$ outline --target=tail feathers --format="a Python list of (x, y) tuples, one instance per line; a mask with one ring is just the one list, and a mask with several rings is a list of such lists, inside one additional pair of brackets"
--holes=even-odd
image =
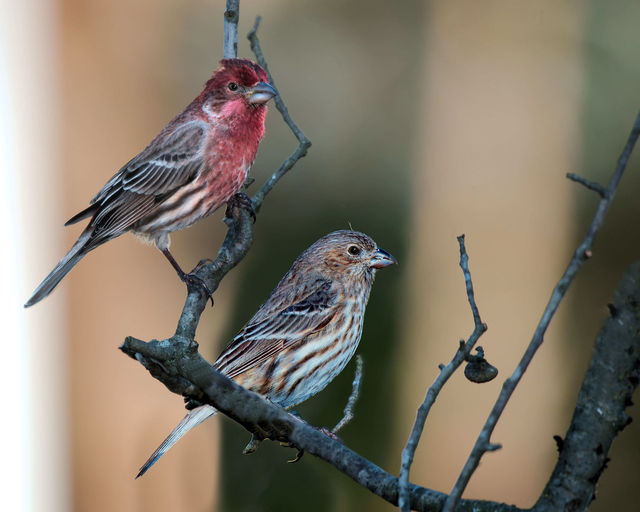
[(37, 303), (49, 295), (59, 283), (66, 275), (91, 248), (87, 250), (86, 245), (91, 233), (86, 231), (81, 234), (78, 240), (69, 251), (50, 273), (37, 288), (32, 295), (24, 305), (25, 309)]
[(71, 218), (63, 226), (68, 226), (76, 223), (86, 218), (91, 217), (95, 215), (99, 209), (100, 205), (98, 203), (94, 203)]
[(155, 451), (140, 469), (139, 473), (137, 474), (136, 479), (145, 474), (150, 467), (154, 465), (161, 456), (166, 452), (184, 435), (217, 412), (214, 408), (208, 405), (203, 405), (192, 410), (186, 415), (176, 427)]

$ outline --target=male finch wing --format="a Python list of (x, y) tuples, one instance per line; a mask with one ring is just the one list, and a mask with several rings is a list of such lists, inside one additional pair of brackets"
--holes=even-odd
[(130, 229), (138, 221), (148, 216), (175, 192), (192, 181), (203, 166), (204, 156), (201, 150), (206, 136), (206, 123), (194, 121), (177, 127), (167, 133), (163, 132), (141, 153), (122, 168), (114, 178), (104, 187), (91, 202), (98, 205), (98, 212), (87, 228), (92, 228), (94, 239), (110, 239)]
[[(156, 195), (172, 191), (192, 180), (202, 166), (204, 161), (203, 147), (209, 127), (204, 121), (194, 120), (168, 127), (162, 132), (138, 155), (125, 165), (119, 173), (122, 189), (141, 194), (147, 194)], [(114, 192), (109, 182), (91, 202), (102, 202)]]
[(89, 207), (71, 218), (65, 225), (73, 224), (87, 217), (94, 216), (72, 248), (44, 280), (24, 306), (29, 307), (46, 297), (82, 257), (95, 248), (129, 230), (136, 222), (150, 214), (178, 189), (190, 182), (200, 170), (204, 162), (202, 148), (206, 134), (206, 124), (194, 120), (169, 131), (170, 125), (150, 143), (148, 147), (123, 167), (101, 190), (91, 202)]

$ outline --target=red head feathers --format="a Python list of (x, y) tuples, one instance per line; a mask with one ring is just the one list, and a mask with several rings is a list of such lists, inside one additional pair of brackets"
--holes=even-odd
[(267, 83), (269, 82), (267, 73), (258, 65), (247, 59), (224, 59), (220, 61), (220, 66), (206, 84), (204, 91), (209, 92), (215, 89), (228, 86), (229, 83), (233, 82), (242, 87), (251, 87), (262, 81)]

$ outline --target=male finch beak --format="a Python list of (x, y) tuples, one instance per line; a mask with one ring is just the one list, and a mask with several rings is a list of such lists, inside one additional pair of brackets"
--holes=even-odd
[(254, 86), (248, 89), (246, 93), (249, 103), (254, 104), (263, 104), (265, 103), (278, 94), (276, 89), (269, 84), (263, 81), (261, 81)]
[(369, 264), (369, 268), (380, 269), (389, 266), (393, 264), (397, 264), (396, 260), (390, 253), (378, 247)]

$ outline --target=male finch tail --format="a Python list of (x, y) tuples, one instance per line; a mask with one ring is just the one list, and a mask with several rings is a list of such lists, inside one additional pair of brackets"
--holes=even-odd
[(91, 217), (89, 223), (74, 246), (36, 290), (24, 307), (28, 307), (45, 298), (83, 256), (100, 245), (128, 231), (155, 243), (176, 269), (183, 281), (187, 275), (179, 267), (169, 252), (169, 236), (171, 232), (187, 227), (210, 214), (225, 203), (239, 191), (255, 158), (259, 143), (263, 135), (267, 101), (278, 93), (268, 83), (267, 72), (251, 61), (239, 59), (223, 59), (200, 95), (194, 100), (159, 133), (146, 148), (115, 174), (90, 203), (90, 206), (68, 221), (67, 225)]
[[(247, 389), (263, 395), (283, 407), (292, 407), (318, 393), (342, 371), (355, 352), (361, 336), (365, 310), (376, 271), (397, 262), (390, 254), (379, 248), (369, 236), (353, 231), (337, 231), (320, 239), (300, 255), (266, 301), (214, 363), (216, 369)], [(187, 432), (215, 413), (215, 409), (207, 404), (191, 411), (187, 415), (141, 468), (138, 477), (145, 473), (157, 460)]]
[(50, 294), (57, 285), (87, 252), (84, 249), (90, 234), (85, 230), (63, 259), (59, 262), (33, 293), (29, 300), (25, 303), (24, 307), (29, 307), (38, 302)]

